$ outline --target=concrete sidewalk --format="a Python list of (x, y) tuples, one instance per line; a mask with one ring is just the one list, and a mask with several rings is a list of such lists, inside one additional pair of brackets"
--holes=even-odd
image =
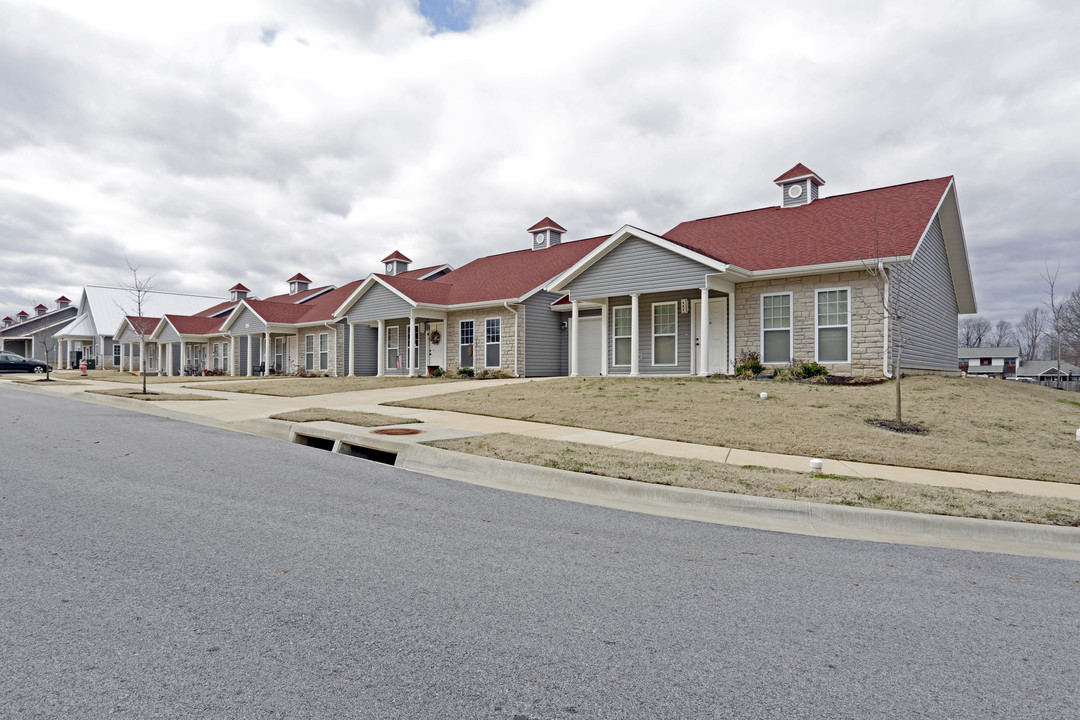
[[(809, 472), (810, 457), (702, 445), (602, 431), (453, 412), (389, 406), (385, 403), (478, 389), (477, 381), (448, 382), (423, 384), (292, 398), (207, 390), (195, 384), (187, 388), (181, 384), (156, 385), (155, 389), (172, 393), (212, 396), (225, 402), (162, 401), (148, 402), (117, 398), (114, 402), (128, 409), (155, 414), (154, 407), (200, 422), (243, 429), (246, 421), (261, 420), (274, 414), (304, 408), (319, 407), (377, 413), (396, 417), (420, 419), (428, 425), (454, 431), (458, 436), (498, 433), (511, 433), (537, 438), (582, 443), (675, 457), (704, 460), (742, 466), (746, 465)], [(1080, 485), (836, 460), (824, 459), (822, 472), (837, 475), (881, 479), (917, 484), (1080, 500)], [(89, 389), (116, 389), (130, 385), (105, 381), (79, 380), (79, 384), (34, 388), (50, 394), (75, 398)], [(483, 380), (483, 388), (534, 381), (538, 379)]]

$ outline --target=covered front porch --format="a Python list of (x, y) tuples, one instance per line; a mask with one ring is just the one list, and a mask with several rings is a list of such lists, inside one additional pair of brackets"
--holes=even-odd
[(413, 377), (427, 374), (436, 367), (445, 370), (447, 366), (446, 313), (432, 309), (418, 308), (405, 317), (384, 319), (349, 324), (350, 347), (356, 349), (350, 353), (351, 360), (348, 375), (371, 375), (372, 363), (365, 363), (359, 354), (364, 343), (364, 334), (368, 335), (368, 342), (374, 339), (374, 376), (402, 376)]

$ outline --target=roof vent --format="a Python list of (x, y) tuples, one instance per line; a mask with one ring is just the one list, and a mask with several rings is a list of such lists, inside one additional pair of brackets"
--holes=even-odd
[(16, 316), (16, 322), (19, 323), (23, 322), (30, 316), (24, 311), (20, 311)]
[(311, 281), (301, 273), (298, 273), (287, 281), (289, 284), (289, 294), (293, 295), (307, 291)]
[(818, 187), (825, 184), (824, 180), (804, 165), (800, 163), (774, 180), (774, 183), (780, 186), (782, 190), (782, 207), (795, 207), (809, 204), (818, 198)]
[(385, 274), (392, 276), (401, 274), (408, 271), (408, 266), (412, 261), (401, 253), (396, 250), (381, 261), (385, 264)]
[(8, 317), (4, 317), (2, 321), (3, 325), (3, 327), (7, 327), (13, 324), (14, 320), (9, 316)]
[(567, 230), (549, 218), (545, 217), (526, 231), (532, 235), (532, 249), (537, 250), (544, 249), (559, 244), (562, 236)]
[(46, 313), (49, 309), (43, 304), (39, 304), (34, 308), (36, 316), (40, 316)]
[(250, 292), (250, 290), (240, 283), (238, 283), (229, 289), (231, 302), (238, 302), (246, 298)]
[(65, 296), (60, 296), (56, 301), (57, 309), (62, 309), (67, 308), (70, 304), (72, 301)]

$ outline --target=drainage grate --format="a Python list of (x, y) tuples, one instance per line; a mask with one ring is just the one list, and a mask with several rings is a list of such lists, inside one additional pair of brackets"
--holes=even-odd
[(422, 431), (410, 428), (383, 428), (369, 431), (371, 434), (375, 434), (393, 436), (399, 436), (420, 434)]

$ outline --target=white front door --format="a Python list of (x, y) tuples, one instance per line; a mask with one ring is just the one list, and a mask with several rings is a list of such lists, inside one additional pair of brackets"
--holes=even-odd
[[(709, 374), (722, 373), (727, 372), (727, 298), (722, 297), (709, 299), (709, 350), (708, 354)], [(693, 333), (695, 339), (692, 363), (692, 373), (697, 374), (700, 360), (700, 301), (695, 301), (693, 305), (692, 319)]]
[[(443, 351), (445, 340), (445, 332), (444, 323), (430, 323), (430, 330), (425, 344), (427, 355), (426, 366), (443, 366)], [(436, 331), (439, 335), (439, 341), (436, 345), (430, 341), (431, 333)]]
[(601, 367), (601, 318), (597, 317), (579, 318), (579, 330), (578, 335), (580, 346), (578, 353), (578, 370), (580, 376), (599, 376)]

